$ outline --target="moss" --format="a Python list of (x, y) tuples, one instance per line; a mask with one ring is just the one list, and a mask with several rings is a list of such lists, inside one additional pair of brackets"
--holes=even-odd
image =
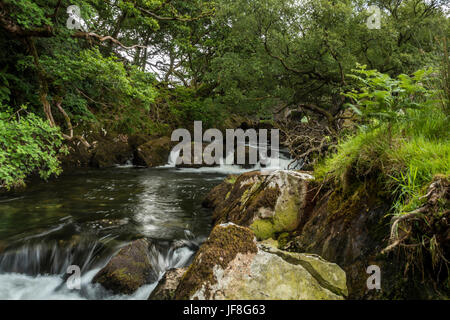
[(357, 215), (367, 211), (375, 206), (379, 203), (381, 204), (385, 199), (384, 194), (379, 192), (379, 187), (376, 181), (372, 180), (369, 180), (365, 182), (355, 182), (348, 186), (348, 191), (346, 192), (341, 188), (337, 188), (331, 195), (328, 202), (328, 209), (330, 213), (328, 217), (330, 221), (340, 218), (344, 218), (346, 221), (350, 221)]
[[(294, 231), (298, 226), (299, 204), (295, 196), (288, 196), (289, 198), (284, 200), (287, 201), (281, 205), (281, 207), (276, 210), (272, 219), (260, 219), (256, 220), (251, 224), (251, 228), (259, 240), (264, 240), (272, 237), (277, 233), (285, 231)], [(248, 211), (253, 211), (263, 207), (266, 208), (275, 209), (277, 201), (280, 195), (280, 192), (278, 188), (267, 188), (255, 199), (252, 205), (253, 208)]]
[(205, 285), (207, 295), (208, 293), (208, 287), (216, 282), (213, 270), (215, 266), (219, 266), (224, 270), (235, 257), (239, 253), (245, 254), (258, 252), (254, 239), (254, 235), (250, 229), (234, 225), (230, 225), (225, 227), (219, 225), (214, 228), (210, 236), (197, 253), (193, 262), (184, 275), (175, 293), (175, 299), (188, 299)]
[(153, 271), (153, 267), (148, 257), (148, 248), (149, 244), (144, 238), (133, 242), (120, 250), (116, 255), (112, 257), (108, 264), (97, 273), (93, 280), (94, 283), (99, 283), (107, 289), (111, 290), (115, 293), (126, 294), (131, 294), (136, 291), (139, 287), (154, 280), (155, 275)]
[(275, 231), (273, 223), (270, 220), (266, 219), (260, 219), (255, 221), (251, 224), (250, 228), (255, 234), (258, 240), (265, 240), (274, 237)]
[(241, 204), (245, 204), (247, 201), (249, 197), (251, 190), (252, 189), (246, 189), (243, 193), (241, 197)]
[(137, 277), (129, 273), (127, 268), (120, 268), (122, 269), (118, 269), (113, 272), (112, 272), (110, 276), (115, 278), (120, 281), (126, 282), (127, 285), (129, 285), (129, 282), (138, 282), (140, 281), (136, 281), (135, 277)]
[(288, 232), (284, 232), (279, 235), (277, 240), (278, 242), (278, 248), (282, 248), (287, 245), (291, 238), (290, 234)]
[(235, 184), (236, 181), (238, 176), (236, 175), (230, 175), (223, 181), (226, 183), (231, 184)]
[[(276, 183), (273, 184), (260, 176), (258, 172), (251, 172), (238, 177), (232, 188), (227, 190), (217, 197), (217, 206), (214, 212), (214, 218), (216, 224), (228, 222), (232, 222), (238, 225), (249, 227), (254, 231), (258, 239), (266, 239), (272, 237), (277, 233), (289, 231), (294, 231), (299, 225), (300, 206), (302, 199), (302, 195), (298, 193), (296, 182), (288, 182), (294, 184), (283, 187), (287, 189), (282, 191)], [(224, 183), (221, 188), (225, 190), (224, 186), (230, 184)], [(254, 222), (262, 220), (261, 222)]]
[[(225, 180), (224, 182), (217, 186), (212, 189), (205, 198), (202, 203), (202, 206), (208, 208), (216, 209), (224, 203), (223, 198), (225, 194), (226, 196), (226, 201), (230, 197), (233, 186), (234, 185), (230, 183)], [(216, 212), (214, 216), (220, 216), (220, 212)]]
[(274, 188), (266, 188), (259, 192), (251, 202), (246, 211), (252, 216), (257, 216), (256, 212), (261, 208), (266, 208), (272, 210), (276, 210), (272, 219), (258, 219), (253, 222), (250, 227), (255, 233), (258, 239), (263, 240), (273, 237), (277, 233), (285, 231), (294, 231), (298, 226), (299, 204), (295, 196), (291, 195), (286, 196), (288, 199), (284, 199), (284, 203), (280, 204), (277, 209), (276, 206), (281, 193), (278, 187)]
[(249, 188), (244, 191), (241, 197), (241, 205), (246, 205), (251, 199), (259, 194), (260, 190), (259, 190), (262, 184), (263, 183), (258, 181)]
[[(248, 207), (247, 210), (253, 213), (254, 211), (259, 209), (260, 208), (267, 208), (272, 210), (275, 209), (276, 204), (278, 199), (280, 195), (280, 191), (278, 187), (274, 188), (265, 187), (265, 188), (261, 190), (256, 194), (255, 194), (254, 198), (251, 203)], [(259, 184), (258, 187), (259, 188), (261, 184)], [(259, 189), (254, 189), (257, 190)]]
[(273, 219), (274, 227), (275, 232), (290, 231), (295, 230), (298, 226), (299, 205), (295, 196), (291, 196), (284, 205), (282, 209), (276, 211)]

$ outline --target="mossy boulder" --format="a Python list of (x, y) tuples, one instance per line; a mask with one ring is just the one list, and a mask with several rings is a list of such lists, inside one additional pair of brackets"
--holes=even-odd
[(266, 176), (258, 171), (246, 173), (236, 178), (231, 182), (226, 180), (223, 184), (213, 189), (203, 203), (214, 208), (213, 216), (217, 224), (230, 222), (251, 228), (259, 240), (269, 239), (281, 233), (294, 231), (306, 220), (310, 203), (309, 183), (314, 179), (311, 175), (302, 172), (278, 170)]
[(151, 167), (161, 166), (167, 164), (171, 150), (174, 144), (169, 137), (160, 137), (162, 138), (157, 138), (137, 147), (135, 154), (134, 163), (136, 165)]
[(85, 137), (91, 146), (88, 147), (76, 139), (66, 142), (69, 154), (61, 156), (62, 167), (65, 169), (85, 167), (106, 168), (124, 164), (133, 158), (133, 149), (129, 144), (129, 139), (127, 135), (110, 133), (106, 134), (98, 133), (90, 133)]
[(183, 276), (187, 269), (185, 268), (179, 268), (175, 269), (171, 269), (166, 272), (150, 295), (148, 300), (173, 300), (176, 290)]
[(157, 276), (151, 263), (149, 256), (149, 241), (145, 239), (139, 239), (122, 248), (117, 254), (113, 256), (106, 266), (99, 271), (94, 277), (93, 282), (101, 284), (102, 286), (116, 294), (133, 294), (137, 289), (143, 285), (151, 283), (157, 280)]
[(231, 189), (232, 189), (235, 182), (238, 176), (236, 175), (229, 175), (224, 181), (224, 182), (218, 185), (211, 190), (202, 202), (202, 206), (206, 208), (211, 208), (213, 209), (218, 207), (223, 201), (229, 197)]
[(122, 140), (116, 137), (113, 141), (108, 142), (99, 144), (95, 149), (91, 161), (91, 166), (98, 168), (105, 168), (112, 167), (116, 165), (122, 165), (133, 158), (133, 152), (131, 148), (126, 141)]
[(155, 138), (148, 135), (140, 133), (136, 133), (129, 136), (128, 141), (128, 143), (133, 150), (137, 150), (138, 147), (154, 139)]
[(203, 245), (195, 257), (191, 266), (184, 275), (175, 293), (175, 299), (224, 300), (311, 300), (330, 300), (343, 299), (346, 293), (345, 274), (337, 265), (325, 261), (319, 257), (310, 255), (291, 254), (277, 249), (266, 243), (257, 243), (253, 233), (250, 229), (232, 224), (216, 225), (207, 242)]
[(284, 260), (292, 264), (300, 265), (306, 269), (320, 284), (323, 287), (338, 295), (347, 296), (348, 292), (346, 281), (346, 273), (336, 264), (330, 262), (315, 254), (297, 253), (284, 251), (278, 249), (279, 246), (277, 241), (266, 240), (260, 243), (260, 247), (265, 251), (279, 256)]
[(218, 267), (225, 269), (231, 261), (235, 259), (238, 254), (255, 254), (257, 250), (254, 234), (250, 229), (231, 224), (219, 225), (214, 228), (206, 242), (201, 246), (189, 268), (182, 278), (180, 283), (175, 293), (175, 299), (180, 300), (191, 299), (197, 292), (203, 288), (207, 289), (215, 284), (217, 280), (214, 274), (214, 269)]

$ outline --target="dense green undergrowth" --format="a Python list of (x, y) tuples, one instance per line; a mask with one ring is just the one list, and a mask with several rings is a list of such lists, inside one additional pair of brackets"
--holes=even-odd
[(0, 189), (3, 188), (9, 189), (25, 185), (25, 179), (32, 174), (38, 174), (43, 179), (47, 179), (53, 174), (57, 175), (61, 173), (60, 163), (57, 156), (60, 152), (64, 152), (62, 145), (63, 140), (59, 128), (50, 126), (48, 122), (30, 112), (22, 117), (19, 113), (13, 114), (5, 112), (0, 112)]
[(357, 133), (343, 138), (335, 154), (323, 160), (315, 169), (316, 176), (342, 185), (345, 190), (351, 183), (375, 180), (382, 190), (396, 200), (395, 207), (397, 213), (404, 212), (403, 207), (421, 195), (437, 174), (450, 175), (450, 121), (445, 102), (434, 99), (439, 96), (439, 91), (431, 89), (433, 79), (427, 76), (432, 72), (418, 71), (411, 77), (401, 74), (397, 80), (373, 70), (365, 70), (365, 66), (355, 71), (359, 76), (353, 76), (362, 83), (360, 89), (347, 94), (356, 103), (350, 105), (360, 116), (360, 125)]
[[(390, 195), (399, 197), (405, 202), (418, 196), (428, 184), (430, 184), (436, 174), (450, 174), (450, 145), (449, 141), (450, 127), (449, 116), (437, 108), (427, 110), (411, 111), (407, 120), (393, 124), (389, 131), (389, 124), (385, 123), (375, 127), (364, 127), (359, 129), (358, 133), (345, 139), (339, 144), (337, 153), (326, 159), (315, 168), (316, 177), (328, 179), (345, 186), (358, 181), (363, 182), (368, 179), (375, 179), (384, 192)], [(398, 212), (402, 211), (401, 207), (397, 206)]]
[(357, 192), (366, 186), (372, 186), (372, 196), (391, 202), (391, 210), (385, 214), (392, 217), (389, 246), (382, 251), (386, 253), (397, 247), (402, 247), (409, 262), (405, 266), (405, 272), (411, 266), (416, 265), (423, 271), (427, 263), (439, 275), (448, 274), (449, 263), (446, 251), (448, 244), (447, 235), (450, 212), (449, 197), (450, 159), (450, 116), (448, 112), (448, 101), (433, 98), (441, 96), (439, 91), (429, 89), (434, 87), (432, 78), (422, 77), (425, 73), (419, 72), (420, 77), (415, 79), (404, 75), (395, 80), (374, 71), (360, 71), (361, 89), (351, 93), (354, 103), (352, 107), (360, 116), (360, 126), (356, 133), (343, 138), (337, 147), (337, 152), (323, 160), (315, 169), (315, 177), (333, 185), (341, 202), (352, 202)]

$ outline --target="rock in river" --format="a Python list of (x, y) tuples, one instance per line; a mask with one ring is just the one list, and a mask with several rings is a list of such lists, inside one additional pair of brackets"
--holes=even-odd
[(145, 239), (141, 239), (133, 242), (122, 248), (116, 255), (112, 257), (108, 264), (97, 273), (93, 280), (94, 283), (100, 283), (102, 286), (116, 294), (132, 294), (141, 286), (157, 280), (157, 277), (153, 269), (149, 256), (149, 242)]
[(177, 268), (175, 269), (171, 269), (166, 272), (156, 287), (149, 296), (148, 300), (173, 300), (175, 292), (178, 286), (180, 281), (187, 269), (185, 268)]
[(313, 177), (306, 173), (294, 171), (277, 170), (267, 175), (262, 174), (258, 171), (246, 173), (238, 177), (230, 177), (222, 184), (213, 189), (204, 201), (204, 205), (214, 208), (214, 218), (217, 224), (230, 222), (251, 228), (259, 240), (263, 240), (273, 237), (277, 234), (296, 230), (307, 218), (307, 211), (309, 203), (309, 185)]
[(150, 167), (154, 167), (163, 165), (167, 164), (168, 159), (173, 145), (169, 137), (163, 137), (154, 139), (138, 147), (135, 155), (134, 164), (139, 165)]

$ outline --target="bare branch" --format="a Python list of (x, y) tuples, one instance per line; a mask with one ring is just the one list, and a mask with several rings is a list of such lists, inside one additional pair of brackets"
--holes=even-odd
[(108, 41), (110, 41), (115, 44), (127, 50), (129, 50), (137, 48), (145, 48), (145, 46), (138, 45), (128, 46), (123, 45), (120, 41), (110, 36), (102, 36), (92, 32), (83, 32), (79, 31), (72, 35), (72, 37), (77, 38), (86, 38), (84, 39), (94, 38), (101, 42)]

